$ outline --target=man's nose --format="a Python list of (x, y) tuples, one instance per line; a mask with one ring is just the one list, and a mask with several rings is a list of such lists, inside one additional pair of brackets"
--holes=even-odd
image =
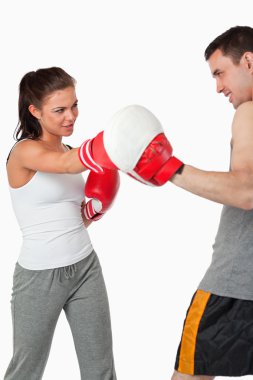
[(217, 79), (216, 82), (216, 89), (217, 93), (221, 93), (223, 91), (224, 87), (221, 81)]

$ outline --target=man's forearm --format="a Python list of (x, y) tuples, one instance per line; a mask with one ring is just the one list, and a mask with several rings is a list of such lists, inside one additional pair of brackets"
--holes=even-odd
[(249, 173), (241, 171), (219, 172), (201, 170), (186, 164), (180, 174), (175, 174), (170, 181), (177, 186), (201, 197), (211, 200), (215, 202), (240, 208), (248, 210), (253, 208), (253, 173)]

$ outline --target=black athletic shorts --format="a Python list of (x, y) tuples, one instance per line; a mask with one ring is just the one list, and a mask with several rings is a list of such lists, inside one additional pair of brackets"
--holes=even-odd
[(193, 297), (185, 319), (181, 341), (178, 349), (175, 366), (175, 370), (185, 374), (194, 375), (225, 376), (240, 376), (253, 374), (253, 301), (243, 300), (219, 296), (206, 292), (202, 290), (198, 290)]

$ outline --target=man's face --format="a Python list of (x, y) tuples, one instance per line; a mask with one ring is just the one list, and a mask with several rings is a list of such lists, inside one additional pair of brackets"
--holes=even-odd
[(247, 59), (246, 52), (242, 57), (239, 64), (234, 64), (232, 60), (229, 56), (224, 56), (221, 50), (217, 49), (210, 57), (208, 60), (212, 75), (216, 80), (217, 93), (223, 93), (227, 97), (232, 104), (235, 109), (242, 103), (253, 100), (253, 79), (252, 70)]

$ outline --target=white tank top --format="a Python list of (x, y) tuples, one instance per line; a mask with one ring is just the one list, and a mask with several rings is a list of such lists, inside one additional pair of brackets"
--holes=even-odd
[(11, 197), (13, 208), (23, 236), (23, 242), (18, 260), (19, 264), (27, 269), (34, 270), (38, 270), (49, 269), (71, 265), (81, 260), (90, 254), (93, 249), (88, 233), (83, 223), (81, 215), (81, 203), (84, 197), (84, 180), (81, 174), (58, 174), (52, 173), (36, 172), (32, 179), (26, 184), (19, 188), (10, 188)]

